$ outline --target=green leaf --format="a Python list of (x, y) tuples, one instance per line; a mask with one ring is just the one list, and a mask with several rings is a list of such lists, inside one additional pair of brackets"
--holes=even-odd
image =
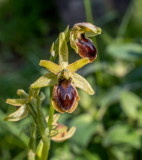
[(8, 99), (7, 98), (6, 103), (14, 106), (20, 106), (28, 102), (28, 100), (26, 99)]
[(134, 119), (137, 119), (139, 114), (140, 108), (142, 109), (142, 100), (135, 94), (131, 92), (126, 92), (126, 91), (122, 93), (120, 97), (120, 101), (122, 109), (127, 116)]
[(141, 45), (136, 44), (132, 43), (122, 44), (115, 44), (117, 43), (109, 45), (107, 49), (107, 53), (115, 58), (124, 59), (122, 60), (132, 61), (141, 60), (142, 58), (142, 49)]
[(105, 93), (106, 94), (103, 94), (99, 97), (98, 102), (99, 105), (103, 107), (109, 106), (119, 100), (120, 95), (123, 90), (123, 88), (119, 86), (120, 87), (117, 86), (116, 86), (112, 87), (112, 88), (107, 90)]
[(31, 88), (39, 88), (49, 86), (53, 86), (58, 82), (57, 79), (57, 75), (56, 75), (52, 73), (46, 73), (46, 74), (42, 76), (34, 82), (31, 86)]
[(5, 135), (7, 138), (10, 138), (10, 143), (12, 143), (18, 146), (19, 147), (24, 148), (24, 150), (26, 146), (27, 148), (29, 139), (28, 137), (24, 132), (21, 134), (20, 135), (21, 131), (21, 128), (14, 125), (10, 122), (8, 123), (4, 121), (3, 120), (5, 116), (5, 115), (0, 109), (0, 118), (1, 116), (0, 121), (1, 130), (3, 130), (6, 134), (7, 132), (7, 136)]
[(61, 68), (65, 68), (68, 64), (68, 48), (66, 40), (65, 33), (63, 32), (61, 32), (59, 36), (59, 65), (63, 67)]
[(81, 68), (90, 62), (88, 58), (82, 58), (84, 59), (77, 60), (77, 61), (73, 63), (68, 65), (67, 68), (70, 72), (74, 73), (75, 72), (79, 69)]
[(51, 72), (55, 74), (57, 74), (62, 70), (61, 66), (58, 65), (50, 61), (45, 60), (41, 60), (39, 65), (46, 68), (47, 69)]
[(75, 116), (71, 123), (71, 126), (76, 126), (77, 129), (74, 135), (71, 139), (72, 143), (73, 142), (82, 149), (86, 147), (91, 139), (93, 135), (94, 135), (98, 125), (96, 124), (98, 123), (93, 122), (93, 121), (92, 117), (88, 114), (84, 114), (80, 115), (76, 117)]
[(91, 86), (86, 79), (79, 75), (80, 74), (74, 73), (73, 75), (73, 79), (72, 80), (75, 86), (81, 89), (87, 93), (91, 95), (95, 94), (94, 93), (94, 91)]
[(5, 121), (18, 121), (26, 117), (27, 116), (29, 111), (28, 110), (27, 106), (26, 105), (22, 105), (21, 107), (11, 114), (4, 118)]
[(121, 125), (116, 125), (110, 128), (106, 134), (106, 135), (103, 140), (103, 143), (105, 147), (107, 147), (113, 145), (127, 144), (131, 146), (136, 148), (140, 148), (140, 137), (137, 131), (131, 128), (127, 125), (123, 125), (119, 124)]

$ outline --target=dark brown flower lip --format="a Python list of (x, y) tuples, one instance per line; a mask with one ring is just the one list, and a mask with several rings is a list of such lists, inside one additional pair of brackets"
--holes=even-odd
[(75, 100), (76, 100), (76, 96), (77, 94), (75, 89), (71, 86), (71, 82), (66, 80), (65, 78), (64, 81), (63, 79), (60, 83), (59, 81), (59, 86), (57, 88), (57, 97), (59, 105), (62, 109), (63, 110), (65, 111), (70, 109), (73, 105)]
[(54, 108), (58, 111), (62, 113), (64, 112), (68, 112), (71, 113), (76, 107), (78, 103), (79, 98), (78, 95), (76, 88), (74, 86), (70, 80), (62, 79), (64, 80), (60, 80), (58, 85), (54, 86), (53, 93), (52, 103)]
[(79, 55), (83, 58), (88, 57), (90, 61), (90, 63), (94, 61), (97, 57), (97, 50), (95, 46), (91, 40), (87, 38), (86, 39), (84, 34), (81, 34), (81, 35), (80, 39), (79, 37), (76, 43), (79, 49)]

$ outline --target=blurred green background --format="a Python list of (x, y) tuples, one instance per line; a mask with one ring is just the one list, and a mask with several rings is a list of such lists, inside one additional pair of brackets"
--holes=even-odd
[[(28, 92), (30, 84), (46, 71), (38, 65), (41, 59), (49, 59), (50, 53), (50, 47), (52, 43), (58, 36), (59, 32), (63, 31), (69, 23), (71, 28), (75, 22), (89, 21), (102, 28), (103, 32), (93, 40), (95, 44), (97, 39), (98, 53), (98, 59), (78, 72), (85, 77), (92, 85), (96, 93), (93, 97), (79, 90), (80, 98), (81, 99), (78, 108), (71, 114), (64, 113), (60, 118), (60, 122), (69, 126), (76, 126), (77, 130), (74, 136), (69, 140), (63, 143), (56, 143), (52, 142), (50, 153), (50, 160), (142, 160), (142, 69), (142, 0), (90, 0), (55, 0), (51, 1), (43, 0), (0, 0), (0, 160), (26, 160), (27, 152), (25, 145), (27, 142), (30, 128), (31, 118), (29, 117), (19, 122), (3, 122), (4, 117), (16, 109), (6, 104), (5, 101), (8, 98), (16, 98), (16, 93), (17, 89), (24, 89)], [(43, 104), (44, 113), (47, 114), (49, 101), (48, 97), (49, 93), (48, 88), (41, 89), (46, 93), (47, 97)], [(79, 58), (70, 47), (70, 62), (74, 61)], [(37, 133), (37, 138), (40, 136)]]

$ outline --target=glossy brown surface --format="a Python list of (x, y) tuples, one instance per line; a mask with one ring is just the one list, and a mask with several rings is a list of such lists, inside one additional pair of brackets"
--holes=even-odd
[(97, 55), (97, 51), (95, 46), (90, 39), (85, 38), (84, 33), (79, 40), (78, 38), (78, 42), (76, 43), (79, 49), (79, 55), (83, 58), (88, 57), (91, 63), (95, 58), (96, 60)]
[(60, 106), (63, 111), (65, 111), (70, 110), (76, 100), (77, 93), (75, 89), (71, 84), (71, 81), (65, 79), (60, 81), (58, 86), (57, 87), (56, 92), (57, 96), (56, 99), (57, 97), (57, 102), (59, 106)]

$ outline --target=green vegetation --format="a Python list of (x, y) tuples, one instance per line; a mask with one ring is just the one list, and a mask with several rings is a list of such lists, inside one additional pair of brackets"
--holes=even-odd
[[(99, 58), (79, 71), (80, 74), (87, 78), (93, 88), (96, 92), (94, 96), (90, 96), (79, 90), (80, 102), (76, 110), (71, 114), (65, 113), (60, 117), (59, 122), (70, 126), (77, 126), (76, 132), (71, 139), (62, 143), (51, 143), (50, 160), (112, 160), (138, 160), (142, 159), (142, 70), (142, 23), (141, 19), (142, 15), (141, 0), (136, 1), (132, 1), (125, 14), (122, 18), (119, 14), (114, 15), (110, 14), (106, 15), (95, 21), (96, 25), (101, 27), (103, 31), (101, 36), (97, 37), (97, 45), (99, 52)], [(43, 5), (41, 1), (20, 1), (13, 0), (0, 2), (0, 78), (0, 160), (26, 160), (27, 152), (26, 146), (28, 142), (27, 136), (30, 132), (31, 121), (30, 117), (18, 122), (4, 122), (3, 118), (16, 109), (6, 104), (5, 101), (8, 97), (15, 98), (15, 94), (18, 88), (22, 88), (27, 91), (29, 86), (41, 75), (47, 71), (37, 65), (41, 59), (49, 59), (50, 53), (50, 48), (53, 40), (57, 38), (59, 32), (63, 31), (65, 27), (55, 11), (52, 16), (47, 16), (51, 13), (51, 9), (57, 11), (54, 3), (50, 1)], [(47, 106), (49, 106), (49, 99), (45, 99), (42, 107), (46, 115), (48, 111)], [(70, 49), (70, 54), (73, 62), (76, 55), (72, 49)], [(49, 90), (45, 87), (42, 91), (49, 97)], [(37, 138), (40, 138), (40, 134), (36, 133)], [(91, 17), (88, 21), (92, 21)], [(94, 43), (96, 43), (93, 38)]]

